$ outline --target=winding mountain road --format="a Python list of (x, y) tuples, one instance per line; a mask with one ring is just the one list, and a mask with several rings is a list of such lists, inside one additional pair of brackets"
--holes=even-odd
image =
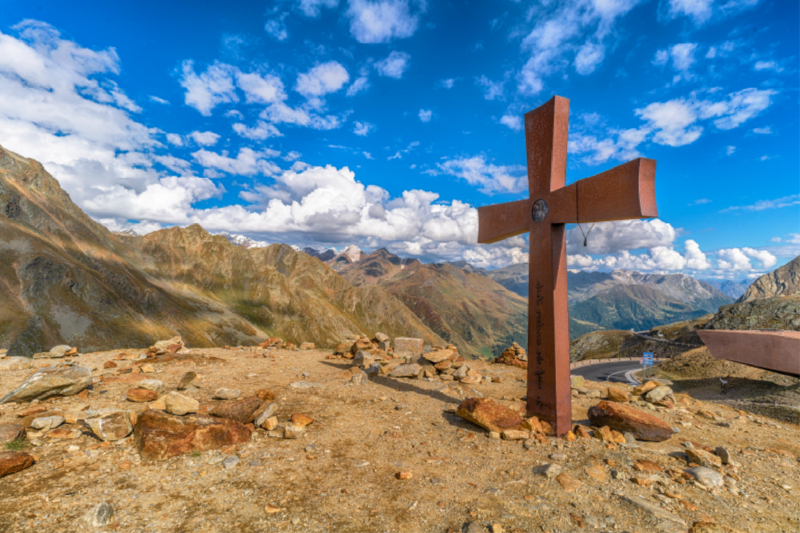
[(641, 364), (637, 361), (616, 361), (576, 368), (571, 370), (571, 374), (583, 376), (586, 380), (616, 382), (634, 384), (634, 385), (639, 383), (632, 378), (631, 373), (642, 369)]

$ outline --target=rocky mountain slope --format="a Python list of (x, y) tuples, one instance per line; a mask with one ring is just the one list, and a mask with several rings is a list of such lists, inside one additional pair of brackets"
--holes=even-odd
[(180, 334), (192, 346), (251, 344), (273, 334), (295, 343), (309, 341), (328, 347), (349, 334), (383, 332), (394, 336), (405, 335), (423, 337), (427, 342), (440, 344), (444, 341), (420, 321), (404, 304), (378, 287), (354, 287), (321, 262), (282, 244), (248, 249), (230, 243), (224, 236), (213, 236), (198, 226), (158, 231), (141, 237), (113, 233), (84, 214), (39, 163), (0, 148), (0, 287), (0, 348), (8, 348), (11, 355), (28, 355), (64, 343), (88, 350), (117, 345), (149, 346), (154, 340)]
[(750, 280), (743, 280), (739, 281), (733, 280), (703, 279), (699, 280), (704, 282), (732, 298), (739, 299), (745, 292), (750, 285)]
[[(720, 305), (731, 303), (734, 299), (706, 283), (682, 274), (643, 274), (635, 271), (615, 270), (609, 273), (599, 272), (568, 272), (570, 316), (570, 334), (572, 339), (576, 339), (585, 333), (598, 330), (646, 330), (658, 325), (695, 318), (717, 310)], [(487, 276), (520, 295), (527, 296), (528, 286), (528, 264), (519, 264), (491, 271), (484, 271)]]
[(777, 296), (784, 296), (800, 294), (800, 255), (788, 263), (771, 272), (760, 277), (751, 285), (738, 301), (743, 302), (764, 298), (769, 298)]
[(339, 266), (339, 273), (356, 286), (379, 286), (405, 303), (425, 324), (449, 343), (456, 345), (461, 353), (473, 356), (497, 356), (513, 341), (525, 346), (527, 341), (527, 300), (513, 293), (479, 273), (470, 272), (449, 264), (424, 264), (416, 260), (401, 259), (383, 248), (358, 261)]

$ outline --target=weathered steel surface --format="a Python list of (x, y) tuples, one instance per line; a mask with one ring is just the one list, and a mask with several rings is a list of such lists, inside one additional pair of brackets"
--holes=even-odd
[(655, 176), (655, 160), (640, 158), (565, 187), (566, 177), (569, 100), (556, 96), (545, 104), (525, 115), (527, 162), (530, 199), (479, 208), (479, 243), (491, 243), (530, 231), (530, 287), (529, 298), (527, 415), (548, 419), (559, 436), (572, 429), (571, 413), (567, 284), (565, 223), (609, 221), (657, 216), (654, 182)]
[(797, 377), (800, 377), (800, 332), (794, 331), (723, 330), (696, 330), (701, 339), (715, 358), (732, 361), (755, 367)]

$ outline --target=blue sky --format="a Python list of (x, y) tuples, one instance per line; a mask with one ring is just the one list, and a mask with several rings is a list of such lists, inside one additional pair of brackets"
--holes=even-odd
[(151, 231), (166, 226), (199, 223), (211, 232), (228, 231), (271, 242), (341, 248), (352, 243), (368, 250), (383, 246), (398, 254), (433, 261), (465, 259), (487, 269), (527, 260), (527, 243), (521, 236), (492, 246), (478, 245), (476, 207), (526, 197), (523, 114), (557, 94), (571, 99), (569, 182), (592, 175), (635, 157), (656, 158), (659, 219), (595, 225), (585, 248), (577, 227), (569, 230), (569, 263), (575, 269), (633, 268), (644, 271), (683, 272), (706, 278), (750, 278), (800, 255), (800, 190), (798, 150), (798, 3), (763, 0), (573, 0), (566, 2), (446, 2), (402, 0), (289, 0), (280, 2), (119, 2), (113, 3), (5, 1), (0, 12), (0, 145), (41, 161), (86, 212), (113, 230)]

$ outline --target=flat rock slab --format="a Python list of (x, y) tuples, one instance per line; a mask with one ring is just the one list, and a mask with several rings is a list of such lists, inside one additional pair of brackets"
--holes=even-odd
[(621, 499), (626, 502), (631, 504), (645, 513), (655, 517), (667, 520), (686, 526), (686, 522), (684, 521), (678, 516), (656, 505), (636, 496), (621, 496)]
[(71, 396), (77, 394), (92, 384), (92, 373), (90, 368), (78, 366), (70, 367), (46, 367), (33, 374), (18, 387), (0, 400), (0, 404), (15, 402), (27, 402), (37, 399), (42, 400), (57, 396)]
[(235, 444), (250, 442), (252, 430), (243, 424), (226, 418), (219, 418), (201, 414), (185, 416), (175, 416), (161, 411), (149, 410), (140, 415), (134, 429), (134, 436), (137, 448), (143, 459), (163, 459), (196, 451), (200, 452), (218, 449)]
[(210, 412), (211, 415), (236, 421), (243, 424), (253, 422), (258, 415), (258, 412), (264, 403), (263, 401), (255, 397), (251, 397), (240, 400), (228, 402), (222, 405), (215, 406)]
[(511, 409), (488, 398), (468, 398), (461, 403), (457, 409), (456, 414), (462, 418), (487, 430), (501, 433), (506, 430), (519, 430), (523, 420), (521, 416)]
[(630, 432), (639, 440), (652, 441), (665, 441), (672, 437), (673, 433), (671, 426), (657, 417), (634, 408), (628, 405), (605, 401), (601, 401), (598, 405), (590, 408), (588, 412), (589, 419), (593, 426), (600, 427), (607, 426), (612, 429), (623, 433)]
[(392, 370), (389, 377), (402, 378), (410, 378), (417, 377), (422, 371), (422, 367), (417, 364), (402, 364)]
[(21, 452), (8, 451), (6, 452), (0, 452), (0, 477), (2, 477), (20, 471), (33, 465), (34, 459), (32, 455)]

